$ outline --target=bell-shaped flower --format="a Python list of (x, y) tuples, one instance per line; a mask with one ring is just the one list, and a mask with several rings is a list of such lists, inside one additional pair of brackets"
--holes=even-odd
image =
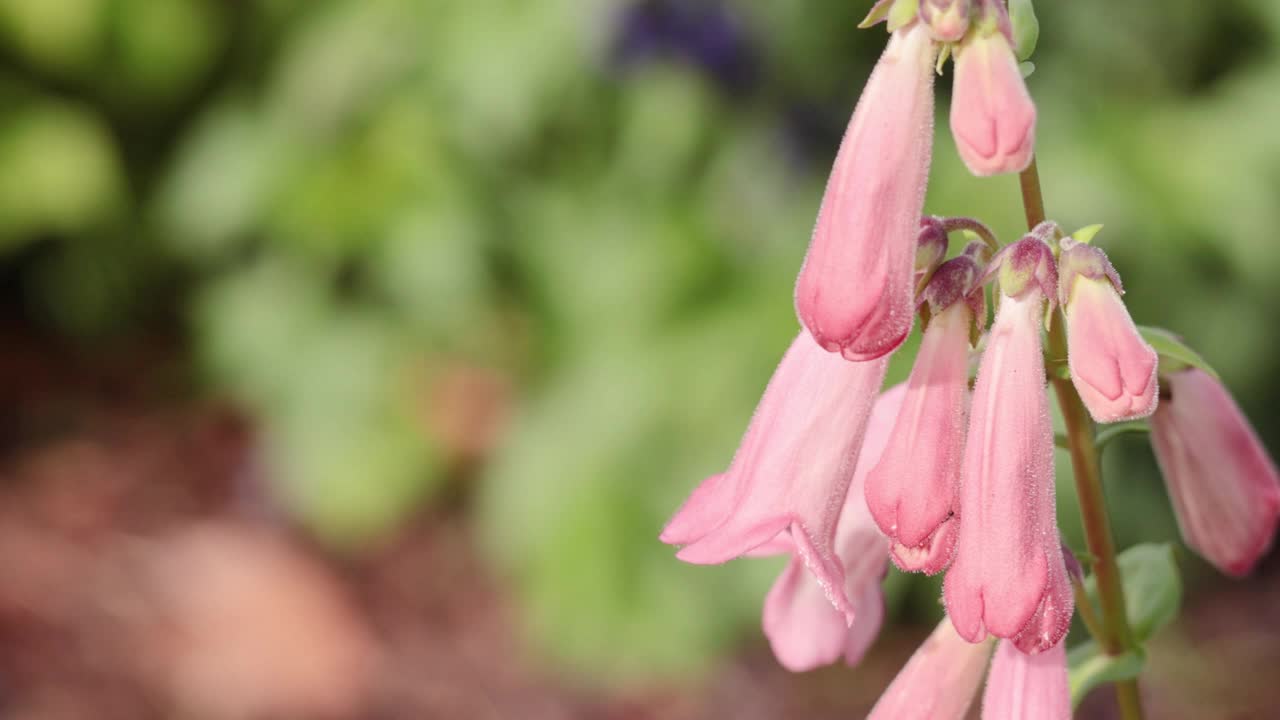
[(1030, 646), (1050, 646), (1066, 634), (1073, 608), (1068, 584), (1065, 598), (1060, 593), (1066, 579), (1054, 510), (1053, 441), (1040, 336), (1047, 300), (1057, 288), (1052, 250), (1034, 233), (1000, 252), (988, 272), (999, 271), (1001, 296), (994, 324), (988, 336), (974, 391), (961, 474), (960, 509), (961, 523), (955, 558), (944, 583), (944, 600), (959, 635), (975, 643), (989, 633), (1004, 638), (1016, 638), (1025, 628), (1031, 630)]
[(922, 213), (932, 146), (934, 61), (936, 50), (927, 27), (917, 21), (895, 31), (864, 89), (834, 163), (810, 245), (797, 281), (795, 298), (798, 315), (820, 346), (858, 362), (892, 353), (908, 335), (913, 321), (913, 268), (918, 224)]
[(1097, 422), (1109, 423), (1146, 417), (1155, 410), (1157, 403), (1157, 353), (1140, 335), (1120, 296), (1123, 291), (1118, 275), (1101, 249), (1067, 238), (1061, 242), (1059, 298), (1066, 318), (1071, 379), (1086, 407)]
[(950, 124), (958, 152), (972, 174), (986, 176), (1022, 171), (1029, 165), (1033, 154), (1037, 110), (1028, 92), (1016, 58), (1009, 33), (1007, 16), (1002, 1), (983, 0), (983, 18), (956, 49)]
[(1164, 388), (1167, 394), (1151, 419), (1152, 442), (1157, 460), (1164, 476), (1183, 537), (1188, 546), (1223, 572), (1237, 577), (1247, 574), (1271, 546), (1280, 516), (1280, 477), (1274, 462), (1227, 389), (1211, 375), (1199, 369), (1191, 368), (1166, 374)]
[(855, 468), (870, 412), (884, 377), (887, 359), (863, 363), (849, 362), (820, 348), (806, 331), (801, 331), (783, 358), (769, 384), (728, 471), (708, 478), (669, 522), (661, 536), (663, 543), (684, 545), (676, 557), (695, 564), (716, 564), (740, 557), (788, 530), (796, 552), (815, 576), (832, 603), (852, 622), (854, 608), (844, 592), (844, 571), (834, 549), (836, 524)]
[(957, 634), (948, 620), (944, 618), (932, 634), (916, 651), (881, 697), (869, 715), (867, 720), (963, 720), (981, 683), (991, 652), (992, 642), (969, 643)]
[(1000, 643), (992, 660), (983, 697), (982, 720), (1070, 720), (1072, 711), (1070, 699), (1066, 651), (1064, 643), (1059, 643), (1043, 652), (1033, 655), (1026, 654), (1016, 648), (1010, 641)]
[(883, 456), (866, 480), (866, 502), (880, 529), (894, 542), (894, 559), (903, 570), (937, 573), (950, 562), (960, 520), (958, 497), (960, 466), (963, 453), (968, 399), (968, 353), (975, 323), (986, 322), (982, 288), (976, 283), (982, 270), (972, 256), (962, 255), (940, 265), (923, 293), (931, 314), (911, 373), (902, 410), (895, 419), (893, 433)]
[(779, 662), (790, 671), (801, 672), (832, 663), (842, 656), (849, 665), (857, 664), (878, 633), (884, 616), (884, 601), (881, 582), (888, 567), (887, 542), (877, 529), (863, 499), (863, 489), (868, 470), (881, 456), (906, 393), (906, 386), (900, 385), (880, 395), (873, 408), (854, 475), (844, 502), (836, 533), (836, 552), (842, 563), (845, 576), (845, 594), (850, 599), (855, 615), (852, 625), (848, 625), (845, 616), (834, 608), (818, 584), (806, 570), (802, 558), (794, 555), (766, 597), (763, 616), (764, 631)]

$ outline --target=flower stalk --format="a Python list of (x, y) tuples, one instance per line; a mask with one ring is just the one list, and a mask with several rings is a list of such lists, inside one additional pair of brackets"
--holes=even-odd
[[(1093, 559), (1092, 569), (1096, 577), (1102, 612), (1100, 632), (1094, 637), (1108, 655), (1119, 655), (1133, 648), (1133, 638), (1126, 614), (1123, 585), (1116, 559), (1116, 550), (1107, 513), (1097, 449), (1094, 423), (1070, 379), (1055, 373), (1049, 373), (1065, 423), (1067, 443), (1082, 516), (1088, 550)], [(1018, 176), (1028, 228), (1034, 228), (1046, 219), (1044, 203), (1036, 161), (1033, 157), (1028, 167)], [(1117, 699), (1123, 720), (1142, 720), (1143, 714), (1136, 679), (1116, 683)], [(1048, 356), (1067, 357), (1067, 343), (1063, 315), (1060, 308), (1053, 312), (1048, 339)]]

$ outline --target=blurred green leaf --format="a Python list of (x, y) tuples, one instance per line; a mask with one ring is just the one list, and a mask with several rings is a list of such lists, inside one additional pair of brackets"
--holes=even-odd
[(1071, 649), (1068, 654), (1069, 685), (1073, 708), (1077, 707), (1089, 692), (1100, 685), (1131, 679), (1138, 676), (1145, 666), (1145, 658), (1137, 651), (1130, 651), (1117, 656), (1110, 656), (1102, 652), (1094, 640), (1090, 640)]
[(1217, 378), (1217, 373), (1199, 354), (1188, 346), (1181, 338), (1169, 331), (1159, 328), (1139, 326), (1139, 330), (1143, 337), (1159, 354), (1161, 372), (1169, 373), (1190, 367), (1194, 367), (1204, 371)]
[(126, 202), (122, 174), (116, 149), (106, 129), (90, 111), (63, 102), (41, 101), (9, 114), (0, 121), (0, 242), (14, 244), (29, 239), (35, 233), (52, 230), (70, 233), (80, 233), (107, 224), (123, 210)]

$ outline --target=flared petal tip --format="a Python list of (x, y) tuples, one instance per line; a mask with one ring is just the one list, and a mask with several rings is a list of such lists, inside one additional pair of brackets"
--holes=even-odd
[(1260, 500), (1264, 517), (1251, 542), (1245, 546), (1245, 551), (1235, 558), (1216, 564), (1223, 573), (1234, 578), (1241, 579), (1251, 575), (1261, 560), (1269, 554), (1273, 547), (1277, 529), (1280, 525), (1280, 487), (1273, 491)]
[(913, 547), (908, 547), (898, 542), (894, 542), (891, 549), (891, 556), (895, 565), (905, 572), (921, 572), (927, 575), (934, 575), (946, 569), (953, 559), (958, 532), (958, 519), (952, 518), (944, 523), (920, 545)]

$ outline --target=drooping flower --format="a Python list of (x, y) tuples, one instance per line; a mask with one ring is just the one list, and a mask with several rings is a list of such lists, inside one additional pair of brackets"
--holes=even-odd
[(988, 272), (999, 270), (1001, 301), (982, 358), (974, 393), (961, 472), (960, 508), (961, 524), (955, 558), (944, 583), (944, 597), (949, 615), (961, 637), (976, 642), (989, 633), (1004, 638), (1017, 638), (1025, 628), (1031, 633), (1021, 639), (1028, 649), (1052, 646), (1066, 633), (1074, 607), (1061, 553), (1054, 509), (1053, 438), (1048, 405), (1040, 333), (1046, 301), (1057, 288), (1052, 251), (1035, 232), (1003, 250)]
[(1120, 296), (1123, 291), (1119, 277), (1102, 250), (1093, 246), (1066, 238), (1061, 242), (1059, 298), (1066, 318), (1071, 379), (1086, 407), (1097, 422), (1108, 423), (1147, 417), (1155, 410), (1157, 403), (1157, 355), (1154, 349), (1141, 337)]
[(997, 0), (981, 0), (980, 20), (956, 50), (950, 123), (959, 154), (973, 175), (985, 176), (1022, 171), (1030, 164), (1034, 149), (1036, 110), (1028, 92), (1015, 55), (1005, 5)]
[(802, 558), (794, 556), (769, 592), (764, 605), (763, 628), (778, 661), (789, 670), (801, 672), (832, 663), (842, 656), (849, 665), (857, 664), (878, 633), (884, 615), (884, 601), (881, 583), (888, 565), (887, 542), (876, 528), (863, 499), (863, 488), (868, 470), (880, 456), (890, 436), (894, 419), (902, 405), (907, 387), (900, 385), (881, 394), (872, 411), (854, 475), (847, 494), (836, 532), (836, 551), (845, 572), (845, 593), (852, 603), (856, 618), (850, 627), (841, 611), (837, 611), (805, 568)]
[(958, 635), (945, 617), (928, 639), (920, 646), (881, 697), (869, 715), (867, 720), (960, 720), (964, 718), (982, 680), (992, 648), (991, 641), (970, 643)]
[(991, 663), (983, 699), (982, 720), (1071, 720), (1071, 709), (1065, 644), (1059, 643), (1044, 652), (1028, 655), (1017, 649), (1010, 641), (1000, 642)]
[(894, 424), (894, 432), (881, 460), (867, 477), (866, 502), (879, 527), (894, 542), (894, 561), (905, 570), (936, 573), (949, 564), (960, 521), (958, 497), (960, 465), (963, 453), (968, 399), (968, 355), (974, 323), (985, 323), (985, 306), (978, 280), (982, 270), (972, 255), (966, 253), (939, 266), (923, 293), (931, 313), (906, 390), (906, 398)]
[(791, 542), (832, 603), (852, 622), (855, 610), (844, 592), (844, 572), (834, 547), (836, 525), (855, 468), (871, 408), (884, 376), (887, 359), (855, 364), (821, 349), (803, 329), (786, 353), (769, 384), (729, 469), (704, 481), (663, 530), (661, 541), (683, 546), (676, 557), (695, 564), (717, 564), (739, 557), (789, 531)]
[(927, 27), (917, 21), (895, 31), (866, 85), (834, 163), (810, 245), (797, 281), (795, 298), (798, 315), (820, 346), (858, 362), (890, 354), (908, 336), (913, 320), (912, 272), (917, 226), (922, 212), (932, 145), (933, 111), (933, 63), (936, 51)]
[(1166, 396), (1152, 417), (1152, 443), (1170, 495), (1183, 538), (1188, 546), (1223, 572), (1237, 577), (1247, 574), (1271, 546), (1280, 516), (1280, 477), (1275, 464), (1228, 390), (1216, 378), (1200, 369), (1188, 368), (1165, 375)]

